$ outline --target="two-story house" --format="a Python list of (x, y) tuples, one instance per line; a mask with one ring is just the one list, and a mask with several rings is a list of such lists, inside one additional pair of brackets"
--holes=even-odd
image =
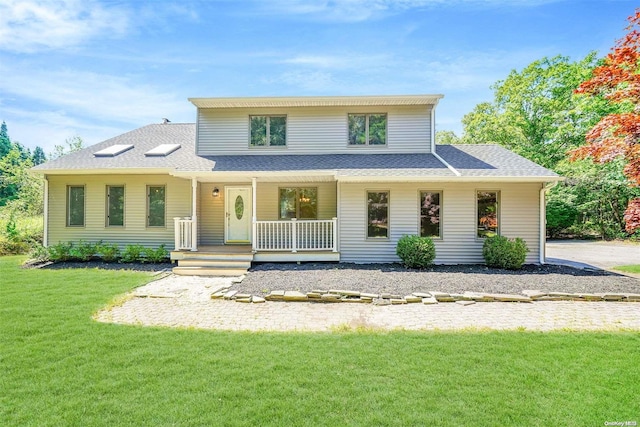
[(524, 238), (530, 250), (526, 263), (544, 263), (545, 190), (559, 175), (496, 145), (435, 145), (435, 108), (442, 95), (392, 96), (221, 98), (190, 98), (197, 109), (196, 124), (151, 124), (33, 168), (46, 177), (45, 212), (45, 245), (77, 240), (114, 242), (121, 245), (137, 243), (153, 247), (165, 244), (178, 264), (176, 274), (234, 274), (254, 261), (334, 261), (362, 263), (399, 261), (394, 250), (401, 235), (414, 234), (433, 237), (436, 248), (436, 263), (481, 263), (483, 238), (495, 234)]

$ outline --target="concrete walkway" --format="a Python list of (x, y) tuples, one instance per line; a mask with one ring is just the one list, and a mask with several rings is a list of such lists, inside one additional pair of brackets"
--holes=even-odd
[(424, 305), (419, 303), (394, 306), (374, 306), (370, 304), (327, 304), (284, 302), (267, 302), (260, 304), (251, 304), (222, 300), (213, 300), (209, 297), (213, 291), (223, 285), (228, 284), (231, 279), (181, 276), (170, 276), (139, 288), (129, 296), (124, 303), (96, 313), (95, 319), (102, 322), (139, 325), (243, 331), (324, 331), (357, 329), (456, 330), (466, 329), (525, 330), (547, 331), (560, 329), (581, 330), (620, 330), (627, 329), (640, 330), (640, 303), (598, 302), (576, 302), (566, 301), (523, 303), (481, 303), (465, 306), (454, 303), (441, 303), (433, 305)]

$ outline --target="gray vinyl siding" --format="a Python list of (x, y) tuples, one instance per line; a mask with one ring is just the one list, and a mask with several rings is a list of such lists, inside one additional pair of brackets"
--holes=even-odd
[[(197, 151), (198, 155), (279, 154), (306, 154), (363, 153), (400, 153), (404, 152), (421, 153), (430, 153), (431, 139), (431, 106), (396, 107), (349, 107), (250, 109), (198, 109)], [(347, 115), (351, 113), (387, 113), (387, 146), (348, 146)], [(285, 114), (287, 118), (287, 147), (249, 147), (249, 115), (276, 115)]]
[[(116, 243), (123, 247), (129, 244), (140, 244), (147, 247), (157, 247), (163, 243), (169, 251), (174, 247), (174, 234), (173, 217), (191, 216), (191, 181), (172, 177), (165, 175), (94, 175), (88, 176), (80, 175), (58, 176), (48, 176), (49, 184), (48, 244), (53, 245), (62, 242), (84, 240), (90, 242), (104, 241), (110, 243)], [(106, 189), (107, 185), (125, 185), (125, 227), (107, 227), (105, 222), (106, 214)], [(83, 227), (70, 227), (66, 226), (67, 204), (66, 190), (69, 185), (85, 185), (85, 223)], [(147, 188), (149, 186), (166, 186), (165, 227), (147, 227)]]
[[(272, 182), (257, 183), (257, 197), (256, 210), (257, 220), (269, 221), (279, 219), (279, 188), (304, 187), (315, 187), (318, 191), (318, 219), (330, 219), (336, 216), (336, 182), (299, 183), (285, 182), (280, 183)], [(199, 245), (219, 245), (224, 244), (225, 192), (225, 187), (242, 186), (251, 186), (250, 183), (225, 184), (201, 183), (199, 190), (200, 205), (199, 214)], [(211, 194), (214, 187), (218, 187), (221, 195), (215, 199)]]
[[(442, 239), (434, 240), (436, 248), (436, 263), (441, 264), (474, 263), (483, 263), (482, 250), (483, 241), (476, 238), (476, 190), (500, 190), (500, 234), (509, 237), (520, 237), (525, 240), (530, 250), (526, 259), (526, 263), (537, 263), (539, 251), (539, 196), (540, 184), (484, 184), (480, 183), (458, 184), (439, 183), (357, 184), (346, 184), (342, 183), (340, 193), (339, 229), (341, 261), (361, 263), (382, 262), (395, 262), (399, 261), (395, 251), (396, 243), (403, 234), (419, 234), (419, 191), (430, 190), (442, 191)], [(366, 239), (366, 191), (390, 191), (389, 222), (390, 239)]]

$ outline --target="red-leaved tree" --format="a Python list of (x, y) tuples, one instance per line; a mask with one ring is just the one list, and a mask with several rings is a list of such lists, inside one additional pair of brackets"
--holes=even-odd
[[(571, 159), (591, 158), (595, 161), (603, 163), (623, 156), (627, 162), (623, 172), (633, 186), (640, 186), (640, 31), (640, 9), (637, 9), (635, 15), (629, 17), (628, 32), (625, 37), (617, 41), (616, 45), (604, 60), (603, 64), (595, 69), (591, 78), (580, 85), (576, 92), (586, 94), (603, 96), (611, 102), (620, 105), (622, 113), (611, 114), (601, 119), (586, 135), (586, 145), (571, 151)], [(640, 197), (630, 200), (624, 215), (627, 232), (631, 233), (640, 228)]]

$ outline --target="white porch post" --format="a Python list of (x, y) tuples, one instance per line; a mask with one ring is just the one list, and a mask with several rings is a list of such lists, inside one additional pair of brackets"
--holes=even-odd
[(332, 227), (333, 231), (333, 245), (332, 252), (336, 252), (338, 251), (337, 240), (337, 228), (338, 224), (337, 221), (337, 217), (333, 217), (332, 219), (333, 223)]
[(44, 215), (43, 222), (44, 220), (43, 229), (43, 246), (48, 248), (48, 225), (49, 217), (48, 219), (49, 213), (49, 182), (46, 174), (44, 177), (44, 205), (43, 207), (44, 211)]
[(256, 205), (257, 199), (257, 180), (254, 176), (252, 179), (252, 236), (251, 240), (252, 244), (252, 252), (255, 253), (257, 246), (257, 213), (256, 215), (257, 209)]
[(198, 183), (197, 178), (192, 178), (192, 212), (191, 219), (192, 217), (191, 241), (192, 239), (191, 251), (197, 251), (198, 232), (197, 211), (197, 195)]
[(297, 218), (291, 218), (291, 230), (292, 236), (291, 234), (292, 248), (291, 252), (296, 253), (297, 251), (297, 235), (298, 231), (297, 222)]

